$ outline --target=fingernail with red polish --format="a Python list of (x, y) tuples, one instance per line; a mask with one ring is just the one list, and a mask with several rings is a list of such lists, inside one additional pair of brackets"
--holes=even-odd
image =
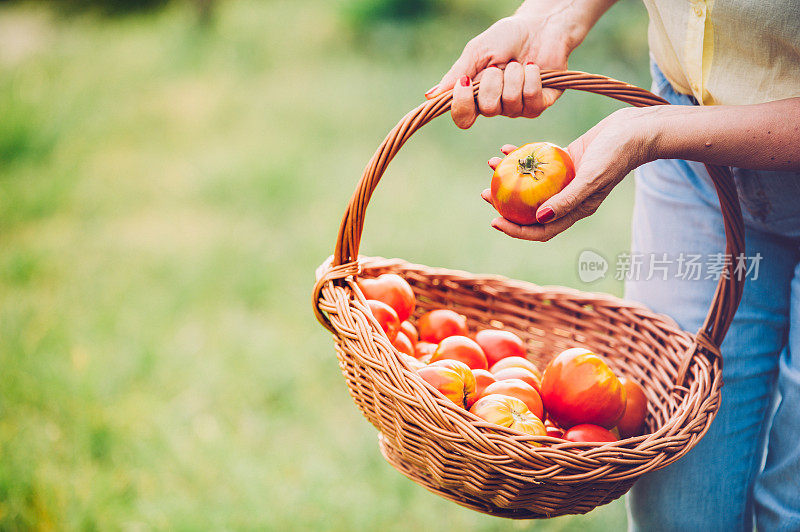
[(425, 95), (426, 97), (430, 95), (436, 91), (438, 89), (439, 85), (437, 85), (439, 84), (435, 85), (425, 93)]
[(546, 223), (550, 221), (554, 218), (555, 214), (552, 208), (548, 206), (543, 207), (537, 214), (537, 221), (542, 224)]
[(500, 67), (496, 64), (493, 64), (489, 65), (489, 68), (498, 68)]
[(532, 66), (536, 64), (533, 62), (528, 62), (527, 61), (526, 66), (530, 66), (528, 65)]
[(466, 87), (470, 85), (471, 83), (470, 77), (465, 75), (460, 78), (460, 82), (461, 86)]

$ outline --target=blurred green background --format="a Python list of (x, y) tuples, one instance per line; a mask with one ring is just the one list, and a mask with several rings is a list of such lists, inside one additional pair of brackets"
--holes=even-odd
[[(329, 530), (614, 530), (626, 526), (621, 500), (583, 516), (536, 522), (512, 522), (480, 515), (433, 496), (383, 463), (373, 428), (358, 415), (341, 378), (329, 335), (313, 319), (310, 302), (314, 268), (332, 252), (338, 221), (363, 167), (385, 134), (447, 70), (468, 39), (515, 8), (517, 2), (395, 0), (162, 2), (86, 1), (0, 3), (0, 528), (97, 530), (204, 529)], [(623, 183), (596, 215), (546, 245), (511, 240), (488, 227), (493, 213), (477, 196), (490, 178), (485, 162), (502, 143), (547, 140), (566, 144), (620, 105), (594, 95), (568, 94), (539, 120), (482, 119), (467, 133), (441, 118), (414, 137), (397, 157), (370, 205), (362, 252), (424, 263), (619, 294), (622, 287), (611, 278), (588, 286), (577, 281), (578, 252), (589, 247), (611, 258), (628, 247), (632, 183)], [(611, 9), (571, 60), (571, 66), (647, 86), (646, 13), (640, 3), (624, 0)]]

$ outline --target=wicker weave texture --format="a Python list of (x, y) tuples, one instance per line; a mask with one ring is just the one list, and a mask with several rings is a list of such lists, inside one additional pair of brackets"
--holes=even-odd
[[(381, 453), (402, 473), (437, 494), (478, 511), (509, 518), (537, 518), (584, 512), (618, 498), (645, 472), (664, 467), (690, 450), (708, 429), (720, 404), (721, 366), (718, 349), (741, 297), (743, 281), (733, 275), (732, 265), (717, 287), (706, 322), (696, 336), (683, 331), (669, 318), (619, 298), (558, 287), (542, 287), (505, 278), (410, 264), (398, 259), (358, 257), (365, 210), (371, 196), (392, 157), (419, 127), (450, 109), (450, 92), (411, 111), (389, 134), (367, 166), (343, 218), (334, 255), (318, 269), (313, 308), (320, 322), (333, 333), (340, 367), (356, 405), (379, 432)], [(369, 311), (353, 277), (377, 275), (388, 272), (401, 274), (412, 286), (419, 302), (414, 317), (434, 308), (448, 307), (466, 316), (471, 330), (496, 327), (516, 332), (527, 344), (530, 358), (543, 368), (554, 355), (569, 347), (584, 346), (604, 356), (617, 374), (631, 377), (644, 385), (649, 401), (647, 435), (607, 444), (573, 443), (548, 437), (528, 436), (484, 421), (451, 403), (404, 364)], [(543, 86), (593, 91), (636, 105), (657, 105), (665, 102), (646, 91), (605, 77), (575, 72), (544, 72)], [(743, 226), (736, 190), (729, 171), (709, 166), (720, 199), (727, 237), (727, 253), (744, 253)]]

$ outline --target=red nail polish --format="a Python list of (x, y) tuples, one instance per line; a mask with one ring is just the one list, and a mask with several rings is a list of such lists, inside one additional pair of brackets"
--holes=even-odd
[(437, 85), (439, 84), (435, 85), (425, 93), (425, 95), (426, 97), (430, 95), (437, 89), (438, 89), (439, 85)]
[(527, 61), (526, 66), (531, 65), (535, 65), (535, 63), (533, 62), (528, 62)]
[(471, 80), (470, 77), (465, 75), (460, 78), (460, 82), (461, 86), (466, 87), (470, 85), (471, 84)]
[(548, 206), (543, 207), (537, 214), (537, 221), (542, 224), (546, 223), (550, 221), (554, 218), (555, 214), (552, 208)]
[(493, 64), (489, 65), (489, 68), (498, 68), (500, 67), (496, 64)]

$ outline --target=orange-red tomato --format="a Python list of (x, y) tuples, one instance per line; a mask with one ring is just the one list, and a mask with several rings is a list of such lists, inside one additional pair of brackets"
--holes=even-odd
[(631, 379), (624, 377), (620, 377), (619, 379), (626, 391), (626, 406), (623, 415), (617, 423), (617, 428), (622, 439), (641, 435), (644, 431), (645, 420), (647, 413), (647, 409), (648, 401), (643, 388), (639, 383)]
[(492, 204), (504, 218), (521, 225), (529, 225), (537, 222), (536, 211), (545, 201), (563, 189), (575, 176), (574, 164), (569, 154), (563, 149), (553, 144), (545, 142), (538, 142), (524, 145), (508, 154), (496, 167), (491, 183)]
[(444, 339), (448, 337), (457, 335), (466, 336), (468, 331), (465, 317), (451, 310), (445, 309), (437, 309), (429, 312), (423, 315), (417, 323), (421, 341), (424, 341), (438, 344)]
[(465, 336), (449, 336), (441, 341), (433, 355), (432, 362), (445, 359), (459, 360), (463, 362), (473, 369), (488, 369), (486, 358), (480, 346), (473, 340)]
[(398, 331), (392, 344), (397, 350), (410, 356), (414, 356), (414, 347), (412, 343), (403, 331)]
[(547, 435), (552, 437), (559, 438), (563, 438), (564, 431), (556, 425), (549, 418), (544, 421), (544, 423), (547, 433)]
[(474, 376), (468, 366), (458, 361), (450, 361), (446, 365), (429, 365), (418, 370), (419, 375), (438, 390), (446, 397), (458, 405), (464, 408), (472, 404), (475, 398), (476, 385)]
[(624, 412), (626, 400), (626, 392), (620, 381), (602, 359), (588, 350), (581, 348), (573, 348), (562, 352), (553, 359), (546, 368), (541, 382), (540, 393), (548, 413), (562, 428), (569, 428), (579, 424), (587, 423), (609, 428), (615, 425)]
[(492, 366), (501, 359), (514, 356), (525, 357), (526, 353), (524, 345), (521, 339), (513, 333), (508, 331), (493, 329), (486, 329), (478, 332), (475, 336), (475, 340), (482, 348), (486, 356), (489, 366)]
[(403, 360), (410, 369), (417, 370), (426, 367), (426, 364), (420, 361), (413, 357), (401, 352), (400, 355), (401, 360)]
[(618, 441), (618, 438), (608, 430), (599, 426), (591, 424), (580, 424), (574, 426), (565, 432), (562, 437), (568, 441), (579, 442), (611, 442)]
[(493, 373), (496, 379), (500, 381), (511, 379), (518, 379), (523, 381), (530, 385), (538, 392), (540, 389), (540, 379), (533, 373), (526, 368), (518, 367), (509, 367)]
[(480, 369), (474, 369), (472, 370), (476, 380), (476, 396), (478, 397), (482, 396), (485, 389), (491, 384), (497, 382), (495, 378), (488, 370)]
[(488, 422), (513, 429), (530, 435), (545, 436), (546, 432), (544, 425), (541, 420), (528, 409), (524, 402), (517, 398), (504, 395), (492, 394), (478, 399), (469, 411)]
[(508, 379), (506, 380), (498, 381), (488, 386), (485, 390), (482, 395), (489, 395), (494, 394), (505, 395), (519, 399), (524, 402), (530, 411), (540, 419), (544, 418), (544, 411), (542, 401), (538, 393), (534, 387), (527, 383), (519, 379)]
[(398, 318), (401, 322), (407, 319), (413, 312), (416, 302), (413, 291), (407, 281), (397, 274), (383, 274), (374, 279), (364, 278), (357, 279), (357, 283), (366, 298), (381, 301), (392, 307), (398, 315)]
[(534, 374), (540, 380), (542, 376), (542, 373), (534, 363), (521, 356), (511, 356), (502, 359), (493, 365), (490, 370), (494, 373), (507, 368), (516, 367), (525, 368)]
[(368, 300), (367, 303), (374, 316), (390, 340), (394, 340), (400, 328), (400, 322), (394, 309), (385, 303), (375, 300)]
[(416, 358), (418, 359), (418, 360), (426, 365), (430, 363), (432, 356), (431, 354), (425, 354)]
[(400, 326), (400, 330), (408, 337), (411, 342), (415, 344), (419, 341), (419, 337), (418, 332), (416, 328), (410, 321), (407, 320), (402, 322)]
[(414, 356), (417, 358), (421, 358), (425, 356), (431, 357), (437, 348), (437, 344), (432, 343), (428, 342), (417, 342), (415, 345), (415, 351)]

